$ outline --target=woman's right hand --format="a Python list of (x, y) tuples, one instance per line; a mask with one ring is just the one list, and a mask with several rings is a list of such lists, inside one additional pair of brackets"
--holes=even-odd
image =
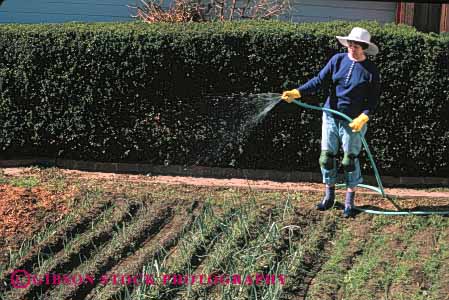
[(289, 103), (291, 103), (293, 100), (301, 97), (299, 90), (295, 89), (291, 89), (293, 90), (285, 91), (284, 91), (281, 97), (281, 99)]

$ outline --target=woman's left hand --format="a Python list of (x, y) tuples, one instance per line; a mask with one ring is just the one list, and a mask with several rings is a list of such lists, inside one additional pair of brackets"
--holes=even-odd
[(356, 118), (354, 119), (353, 120), (349, 125), (349, 127), (351, 127), (353, 132), (359, 132), (367, 122), (368, 122), (369, 118), (366, 114), (362, 113)]

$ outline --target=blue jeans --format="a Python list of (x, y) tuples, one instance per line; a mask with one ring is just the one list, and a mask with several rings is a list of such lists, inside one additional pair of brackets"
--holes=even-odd
[[(360, 133), (354, 133), (350, 127), (348, 121), (334, 118), (332, 114), (330, 113), (323, 112), (321, 150), (329, 151), (336, 155), (341, 144), (344, 153), (359, 155), (362, 145), (361, 139), (360, 135), (365, 135), (367, 130), (367, 124), (364, 125)], [(352, 188), (363, 182), (363, 179), (361, 173), (359, 159), (354, 158), (355, 167), (354, 171), (349, 172), (345, 170), (345, 183), (348, 188)], [(333, 163), (334, 168), (330, 170), (327, 170), (322, 167), (321, 168), (323, 179), (323, 183), (330, 185), (336, 184), (337, 180), (337, 167), (335, 158), (333, 158), (334, 162)]]

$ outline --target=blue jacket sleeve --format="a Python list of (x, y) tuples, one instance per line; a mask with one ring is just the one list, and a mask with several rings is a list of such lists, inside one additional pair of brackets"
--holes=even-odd
[(379, 73), (375, 69), (372, 74), (372, 78), (367, 98), (367, 102), (365, 106), (364, 108), (363, 106), (363, 113), (369, 116), (373, 114), (378, 104), (380, 97), (381, 90), (380, 77)]
[(311, 79), (309, 81), (302, 85), (297, 88), (300, 91), (301, 95), (307, 95), (315, 92), (319, 90), (322, 86), (324, 82), (330, 81), (332, 77), (333, 67), (333, 61), (335, 57), (335, 56), (329, 60), (325, 67), (320, 71), (318, 75)]

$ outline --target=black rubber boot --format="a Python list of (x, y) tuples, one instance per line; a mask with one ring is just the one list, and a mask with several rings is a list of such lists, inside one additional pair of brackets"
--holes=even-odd
[(355, 214), (354, 204), (355, 192), (347, 192), (346, 195), (345, 203), (345, 207), (343, 211), (343, 217), (346, 218), (353, 217)]
[(325, 194), (321, 202), (317, 204), (316, 208), (321, 211), (327, 210), (333, 207), (333, 206), (335, 202), (335, 186), (330, 187), (326, 185)]

